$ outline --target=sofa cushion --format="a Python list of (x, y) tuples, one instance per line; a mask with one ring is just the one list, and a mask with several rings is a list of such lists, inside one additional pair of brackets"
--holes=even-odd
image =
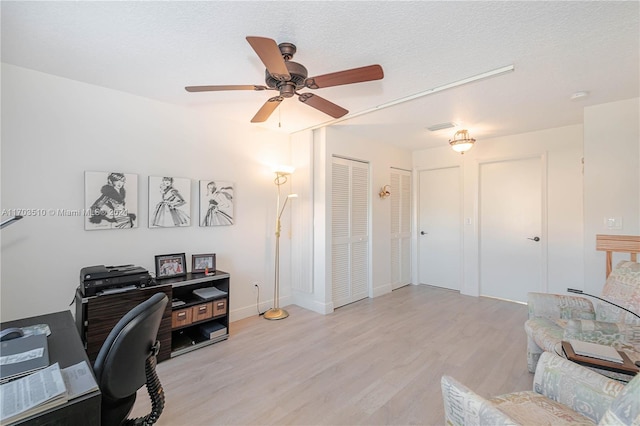
[(496, 397), (489, 400), (501, 411), (519, 424), (528, 425), (537, 425), (550, 424), (557, 425), (594, 424), (593, 420), (572, 410), (568, 407), (545, 397), (533, 391), (526, 391), (512, 393)]
[[(629, 261), (621, 261), (615, 267), (607, 279), (602, 292), (602, 298), (624, 307), (636, 313), (640, 314), (640, 263)], [(596, 304), (596, 320), (608, 322), (621, 322), (629, 324), (636, 324), (640, 325), (640, 319), (629, 313), (604, 302), (600, 302)]]

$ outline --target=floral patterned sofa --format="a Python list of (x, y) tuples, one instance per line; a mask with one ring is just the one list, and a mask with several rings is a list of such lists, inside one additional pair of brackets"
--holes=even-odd
[[(564, 357), (560, 341), (573, 339), (613, 346), (626, 352), (633, 361), (640, 360), (640, 318), (604, 302), (596, 303), (595, 310), (591, 301), (583, 297), (542, 293), (529, 293), (528, 298), (529, 319), (525, 323), (525, 330), (527, 334), (527, 358), (528, 368), (531, 373), (536, 372), (536, 365), (542, 352), (548, 351)], [(640, 263), (629, 261), (620, 261), (608, 277), (600, 297), (640, 314)]]
[(626, 385), (608, 378), (549, 352), (545, 352), (540, 356), (538, 366), (534, 377), (533, 390), (511, 393), (489, 399), (483, 398), (449, 376), (443, 376), (441, 382), (445, 413), (445, 420), (448, 425), (534, 425), (551, 424), (556, 425), (569, 424), (640, 425), (640, 373)]

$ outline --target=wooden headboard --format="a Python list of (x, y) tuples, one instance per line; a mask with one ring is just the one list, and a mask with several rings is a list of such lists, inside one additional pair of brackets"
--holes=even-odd
[(630, 260), (636, 262), (637, 262), (637, 254), (640, 253), (640, 236), (610, 235), (596, 235), (596, 250), (606, 252), (606, 277), (610, 275), (612, 268), (612, 253), (630, 253)]

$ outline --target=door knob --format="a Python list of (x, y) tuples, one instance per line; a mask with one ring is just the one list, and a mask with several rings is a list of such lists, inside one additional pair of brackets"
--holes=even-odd
[(537, 242), (540, 241), (540, 238), (536, 236), (537, 237), (529, 238), (527, 239), (535, 241)]
[(427, 233), (423, 231), (421, 231), (420, 234), (422, 235), (426, 235)]

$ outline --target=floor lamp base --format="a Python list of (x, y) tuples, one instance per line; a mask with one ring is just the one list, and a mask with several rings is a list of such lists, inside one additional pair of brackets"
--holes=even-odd
[(265, 319), (272, 320), (278, 320), (286, 318), (290, 315), (289, 314), (286, 310), (279, 308), (272, 308), (265, 312), (264, 317)]

